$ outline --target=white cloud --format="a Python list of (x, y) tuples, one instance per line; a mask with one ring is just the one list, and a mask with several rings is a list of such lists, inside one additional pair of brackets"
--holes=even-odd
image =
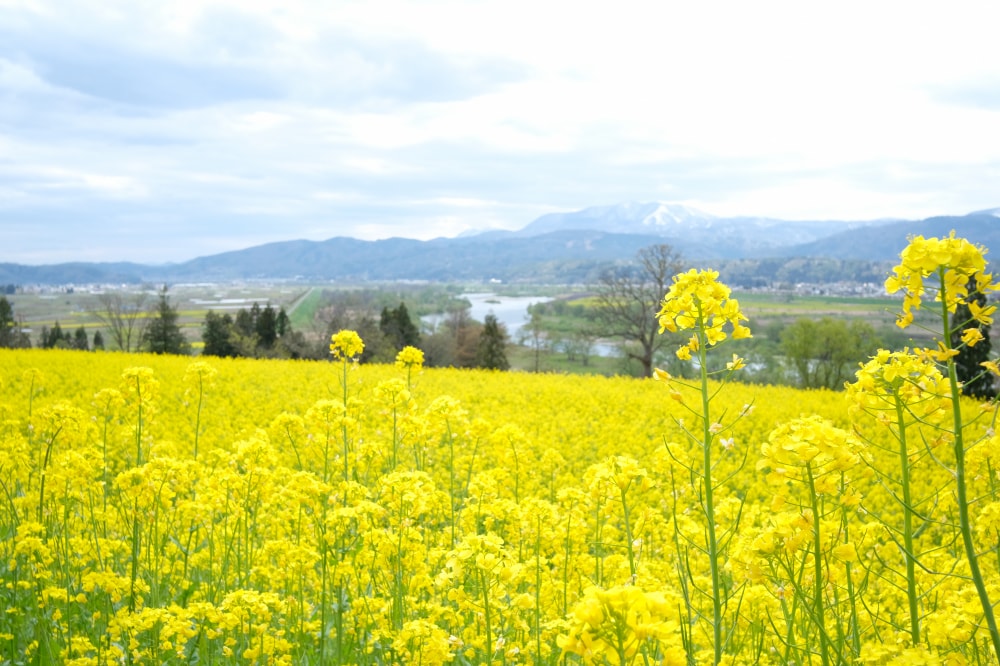
[[(0, 225), (49, 220), (0, 250), (0, 261), (43, 256), (55, 233), (71, 236), (110, 220), (132, 220), (156, 214), (194, 235), (212, 233), (204, 247), (244, 247), (252, 239), (336, 234), (364, 237), (444, 235), (476, 227), (518, 228), (544, 212), (631, 200), (666, 198), (689, 202), (713, 213), (822, 218), (917, 217), (995, 207), (1000, 164), (1000, 63), (992, 52), (999, 10), (992, 2), (934, 3), (848, 1), (829, 5), (786, 1), (685, 3), (626, 0), (615, 5), (519, 0), (380, 0), (181, 0), (164, 4), (115, 0), (43, 0), (27, 3), (0, 0)], [(103, 238), (109, 260), (139, 256), (142, 234)], [(166, 261), (187, 259), (197, 240), (185, 245), (158, 244)], [(76, 224), (63, 230), (47, 211), (73, 207)]]

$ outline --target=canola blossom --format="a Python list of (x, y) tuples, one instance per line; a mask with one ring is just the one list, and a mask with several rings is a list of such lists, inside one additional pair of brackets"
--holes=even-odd
[(659, 313), (662, 328), (691, 333), (685, 348), (701, 360), (702, 383), (689, 383), (658, 370), (655, 380), (424, 369), (419, 349), (402, 350), (393, 365), (355, 365), (364, 343), (354, 331), (341, 331), (330, 340), (333, 363), (187, 358), (47, 350), (0, 351), (0, 664), (596, 664), (988, 664), (998, 660), (986, 603), (1000, 586), (1000, 445), (990, 410), (951, 391), (950, 349), (882, 351), (863, 364), (845, 393), (729, 383), (744, 362), (736, 355), (708, 356), (728, 339), (750, 335), (737, 303), (711, 270), (678, 275)]
[[(687, 344), (678, 348), (677, 355), (683, 360), (690, 360), (692, 352), (697, 352), (704, 337), (704, 345), (711, 347), (726, 339), (730, 334), (734, 340), (751, 337), (750, 329), (742, 324), (747, 319), (740, 310), (738, 300), (731, 297), (731, 288), (718, 281), (718, 272), (709, 270), (700, 271), (692, 269), (675, 277), (657, 315), (660, 333), (693, 330), (699, 331), (702, 335), (692, 335)], [(725, 331), (728, 323), (729, 331)]]
[[(921, 236), (914, 236), (901, 254), (901, 263), (894, 267), (892, 274), (885, 281), (886, 291), (891, 294), (903, 291), (902, 313), (897, 320), (897, 325), (904, 328), (913, 323), (913, 311), (921, 308), (923, 298), (928, 288), (935, 290), (935, 300), (941, 301), (944, 293), (944, 303), (948, 311), (953, 313), (958, 304), (968, 298), (969, 281), (973, 280), (978, 290), (983, 293), (1000, 289), (1000, 285), (993, 284), (991, 275), (986, 273), (985, 248), (974, 245), (964, 238), (956, 238), (953, 231), (948, 238), (925, 238)], [(982, 310), (978, 304), (970, 303), (974, 319), (988, 325), (995, 305)], [(928, 286), (925, 282), (931, 275), (937, 279)]]

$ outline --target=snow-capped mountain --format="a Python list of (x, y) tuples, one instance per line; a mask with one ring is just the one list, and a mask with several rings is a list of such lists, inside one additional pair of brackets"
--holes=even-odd
[(543, 215), (515, 233), (518, 236), (533, 236), (551, 232), (572, 229), (594, 229), (612, 233), (628, 233), (659, 234), (663, 232), (674, 232), (681, 228), (709, 226), (717, 218), (707, 213), (681, 204), (662, 202), (628, 202), (614, 205), (589, 207), (579, 211)]
[(589, 207), (578, 211), (543, 215), (518, 231), (509, 233), (515, 237), (531, 237), (558, 231), (593, 230), (609, 233), (658, 235), (691, 256), (717, 257), (738, 256), (813, 242), (833, 234), (862, 226), (884, 224), (887, 220), (852, 222), (832, 220), (816, 221), (794, 221), (757, 217), (719, 217), (682, 204), (666, 202), (629, 202), (614, 205)]

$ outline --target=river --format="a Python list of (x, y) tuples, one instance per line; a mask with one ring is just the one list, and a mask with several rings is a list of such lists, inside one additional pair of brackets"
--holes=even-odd
[[(504, 325), (511, 339), (515, 339), (520, 329), (525, 325), (528, 315), (528, 307), (532, 304), (551, 301), (551, 297), (535, 296), (504, 296), (489, 292), (461, 293), (458, 298), (467, 300), (472, 304), (469, 313), (472, 319), (483, 322), (487, 314), (492, 314), (497, 318), (498, 322)], [(421, 317), (424, 323), (434, 326), (443, 318), (443, 313)]]

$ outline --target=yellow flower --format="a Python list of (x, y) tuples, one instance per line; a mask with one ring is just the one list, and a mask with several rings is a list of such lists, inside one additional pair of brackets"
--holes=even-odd
[(843, 562), (853, 562), (858, 560), (858, 554), (855, 545), (852, 543), (844, 543), (834, 548), (832, 552), (835, 558)]
[(984, 338), (981, 332), (978, 328), (968, 328), (963, 331), (961, 336), (962, 342), (970, 347), (974, 347), (977, 343), (981, 342)]
[(418, 369), (424, 365), (424, 353), (418, 348), (411, 346), (406, 346), (396, 354), (395, 366), (406, 369)]
[[(734, 339), (751, 337), (750, 329), (740, 323), (747, 319), (741, 311), (737, 300), (731, 297), (731, 289), (717, 280), (718, 272), (709, 270), (698, 271), (694, 269), (674, 276), (673, 283), (664, 298), (657, 316), (660, 334), (666, 331), (696, 330), (704, 335), (706, 345), (712, 347), (729, 337), (724, 327), (728, 325)], [(690, 360), (692, 352), (699, 351), (700, 335), (695, 335), (675, 353), (682, 360)]]
[(986, 307), (981, 307), (976, 300), (971, 300), (968, 304), (973, 319), (982, 324), (988, 326), (992, 325), (993, 321), (993, 315), (997, 309), (995, 305), (990, 305)]
[(364, 344), (358, 333), (352, 330), (342, 330), (331, 336), (330, 353), (337, 359), (351, 359), (361, 354), (364, 350)]
[[(954, 312), (958, 303), (967, 302), (969, 278), (974, 278), (978, 290), (983, 293), (999, 288), (992, 284), (992, 276), (986, 273), (985, 248), (977, 246), (962, 238), (956, 238), (954, 230), (947, 238), (925, 238), (921, 236), (912, 237), (900, 255), (901, 263), (895, 267), (885, 282), (886, 291), (891, 294), (902, 290), (904, 296), (902, 312), (897, 321), (898, 326), (905, 329), (913, 320), (913, 311), (920, 308), (923, 295), (927, 289), (923, 279), (938, 273), (942, 279), (939, 285), (930, 287), (937, 291), (936, 300), (940, 301), (943, 295), (949, 312)], [(988, 318), (992, 311), (969, 308), (975, 318)]]

